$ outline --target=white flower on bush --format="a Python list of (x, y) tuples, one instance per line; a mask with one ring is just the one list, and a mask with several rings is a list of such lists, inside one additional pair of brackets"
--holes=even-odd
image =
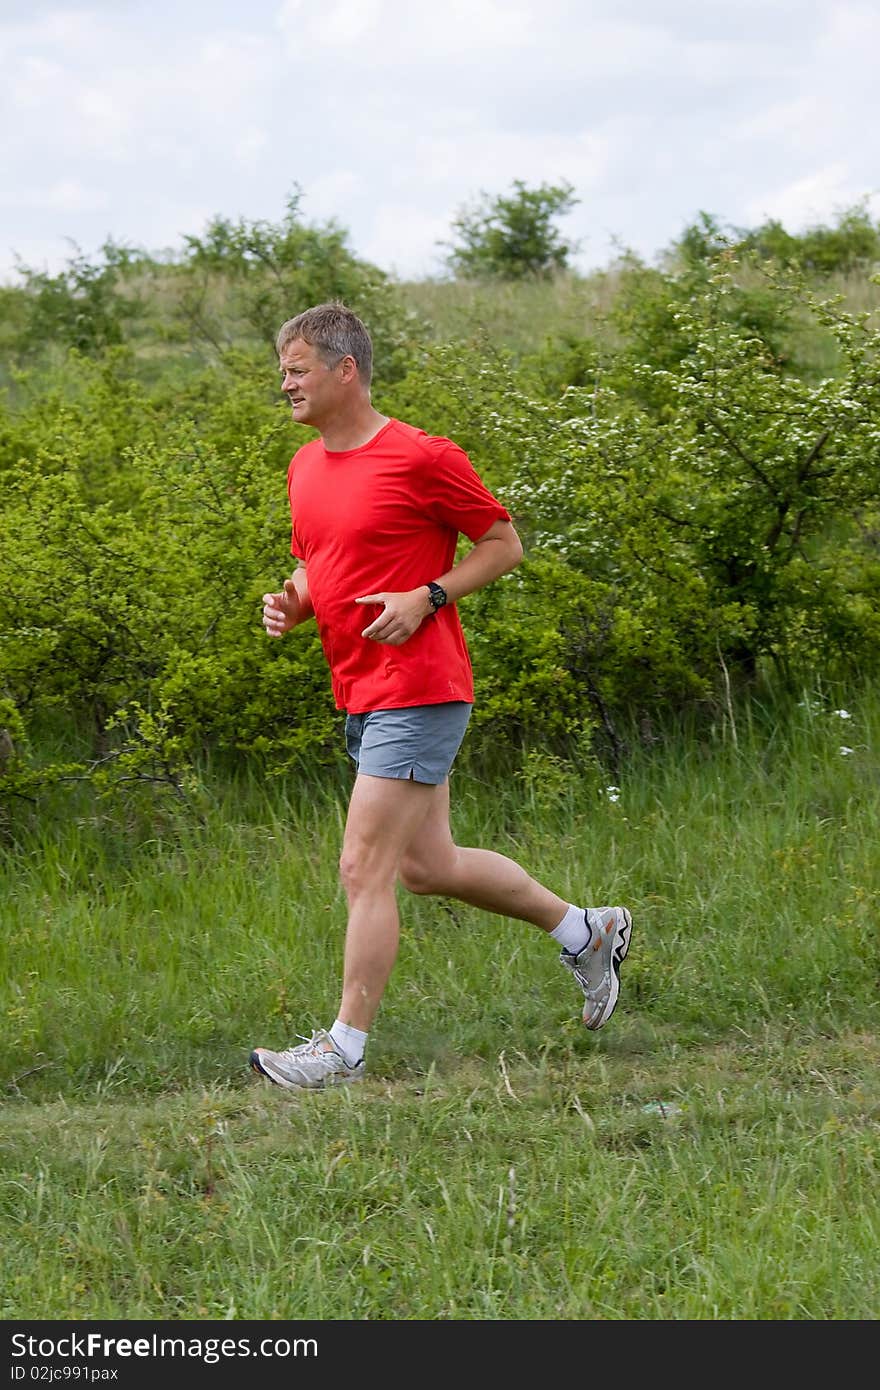
[(847, 756), (852, 755), (854, 751), (853, 748), (845, 746), (840, 746), (839, 752), (843, 756)]
[(833, 712), (841, 719), (844, 720), (849, 720), (853, 717), (847, 710), (843, 709), (838, 709)]
[(619, 802), (620, 794), (620, 788), (613, 785), (608, 785), (605, 790), (608, 800), (613, 803)]

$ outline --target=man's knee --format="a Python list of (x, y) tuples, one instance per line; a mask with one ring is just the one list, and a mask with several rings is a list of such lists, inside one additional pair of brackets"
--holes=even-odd
[(342, 885), (349, 897), (363, 886), (366, 879), (366, 872), (367, 862), (366, 855), (353, 845), (347, 845), (339, 857), (339, 877), (342, 881)]
[(431, 876), (427, 868), (418, 861), (407, 857), (402, 860), (399, 870), (399, 879), (406, 890), (413, 894), (429, 894), (431, 890)]
[(399, 879), (408, 892), (419, 895), (441, 895), (449, 890), (452, 878), (452, 868), (445, 863), (440, 865), (430, 863), (407, 854), (402, 860), (399, 869)]
[(384, 868), (380, 856), (370, 850), (368, 846), (361, 844), (352, 844), (344, 846), (339, 862), (339, 873), (344, 890), (349, 898), (374, 888), (384, 886), (386, 882), (393, 882), (394, 874), (391, 868)]

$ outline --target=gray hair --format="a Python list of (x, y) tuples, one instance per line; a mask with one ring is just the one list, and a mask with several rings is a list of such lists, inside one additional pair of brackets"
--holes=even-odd
[(330, 302), (309, 308), (284, 323), (276, 336), (276, 350), (279, 355), (290, 342), (299, 339), (314, 347), (325, 364), (336, 366), (346, 355), (354, 358), (362, 384), (369, 386), (372, 373), (372, 344), (369, 332), (358, 316), (340, 302)]

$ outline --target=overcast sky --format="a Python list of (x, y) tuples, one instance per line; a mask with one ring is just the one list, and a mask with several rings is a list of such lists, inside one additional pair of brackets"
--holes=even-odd
[(71, 240), (90, 255), (108, 238), (154, 251), (180, 249), (184, 233), (200, 233), (213, 215), (280, 221), (286, 196), (299, 184), (307, 222), (339, 221), (357, 254), (404, 278), (437, 274), (454, 215), (480, 194), (506, 192), (513, 181), (572, 183), (581, 202), (560, 226), (581, 248), (576, 262), (583, 270), (607, 264), (621, 245), (651, 259), (703, 210), (736, 227), (778, 216), (790, 230), (827, 220), (863, 198), (880, 217), (877, 72), (880, 55), (880, 0), (423, 0), (0, 0), (0, 279), (12, 279), (16, 260), (55, 272), (71, 253)]

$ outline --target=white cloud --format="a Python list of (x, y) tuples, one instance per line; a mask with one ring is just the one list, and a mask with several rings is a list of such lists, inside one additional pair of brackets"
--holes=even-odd
[(799, 145), (807, 132), (815, 128), (821, 105), (819, 94), (810, 93), (797, 96), (791, 100), (773, 103), (765, 108), (747, 114), (733, 123), (729, 133), (731, 139), (747, 142), (786, 139)]
[[(472, 129), (454, 136), (431, 135), (413, 140), (414, 163), (420, 169), (423, 186), (437, 185), (451, 192), (461, 187), (462, 160), (466, 160), (469, 184), (475, 195), (482, 189), (498, 192), (518, 178), (529, 184), (534, 183), (569, 181), (583, 191), (594, 188), (608, 168), (609, 152), (607, 141), (592, 131), (557, 134), (524, 136), (514, 132), (481, 129), (475, 125)], [(398, 176), (394, 181), (396, 187), (406, 186), (407, 176)]]
[(480, 194), (506, 191), (512, 182), (571, 182), (581, 202), (562, 226), (565, 234), (586, 243), (581, 265), (599, 264), (612, 237), (651, 256), (703, 208), (740, 227), (777, 215), (784, 221), (823, 219), (872, 192), (878, 181), (874, 148), (876, 55), (880, 48), (880, 5), (861, 0), (664, 0), (447, 0), (443, 7), (396, 0), (218, 0), (92, 0), (79, 4), (5, 0), (0, 13), (0, 152), (4, 215), (0, 274), (15, 250), (55, 245), (64, 260), (70, 237), (88, 250), (109, 237), (158, 250), (201, 228), (211, 215), (278, 220), (294, 184), (304, 190), (303, 215), (346, 227), (355, 250), (388, 267), (432, 266), (457, 210)]
[(12, 112), (26, 114), (50, 104), (58, 84), (65, 77), (62, 65), (47, 58), (24, 55), (17, 69), (7, 76), (6, 86), (7, 100)]
[(98, 209), (108, 206), (110, 200), (107, 191), (87, 188), (75, 179), (63, 179), (50, 186), (42, 187), (24, 185), (0, 190), (0, 206), (6, 209), (22, 209), (40, 211), (78, 211)]
[(304, 192), (303, 214), (311, 221), (329, 221), (338, 217), (338, 208), (363, 191), (365, 185), (361, 175), (350, 169), (338, 169), (320, 175), (309, 183)]
[(357, 50), (357, 58), (385, 66), (416, 60), (420, 65), (454, 53), (526, 47), (535, 31), (538, 16), (535, 5), (523, 0), (448, 0), (440, 6), (415, 4), (410, 0), (326, 0), (322, 6), (311, 0), (284, 0), (275, 18), (291, 56), (308, 56), (309, 44), (338, 49)]
[(231, 154), (236, 161), (245, 164), (250, 163), (265, 150), (269, 147), (269, 135), (265, 130), (255, 126), (249, 126), (234, 138), (231, 148)]
[(319, 7), (314, 5), (312, 0), (285, 0), (278, 13), (276, 20), (291, 52), (300, 54), (307, 42), (315, 42), (329, 46), (357, 44), (379, 21), (383, 7), (380, 0), (334, 0)]
[(746, 221), (753, 225), (772, 218), (781, 221), (789, 230), (798, 231), (809, 225), (816, 225), (833, 221), (840, 212), (866, 198), (876, 217), (880, 211), (880, 193), (867, 189), (855, 182), (845, 162), (835, 162), (753, 199), (746, 205)]
[(827, 14), (827, 38), (832, 44), (850, 52), (855, 45), (876, 57), (880, 40), (880, 14), (873, 0), (844, 0), (844, 3), (834, 3), (823, 7)]
[(406, 203), (386, 203), (376, 211), (362, 249), (366, 258), (403, 278), (415, 278), (437, 274), (442, 268), (442, 251), (436, 244), (446, 238), (449, 228), (448, 220), (443, 215), (433, 215)]

